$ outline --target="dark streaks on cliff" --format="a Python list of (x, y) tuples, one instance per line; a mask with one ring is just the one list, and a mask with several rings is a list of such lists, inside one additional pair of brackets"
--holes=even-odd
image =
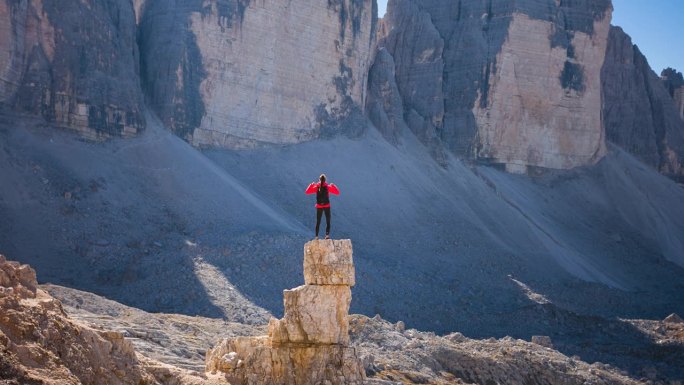
[(191, 12), (203, 11), (201, 1), (176, 0), (172, 6), (163, 0), (153, 0), (147, 6), (140, 23), (138, 39), (141, 52), (141, 77), (146, 96), (151, 107), (168, 127), (180, 136), (185, 138), (193, 133), (195, 128), (200, 126), (205, 109), (200, 92), (200, 84), (205, 75), (201, 53), (189, 25)]
[(204, 18), (215, 13), (222, 30), (233, 28), (240, 25), (244, 19), (245, 13), (250, 4), (250, 0), (217, 0), (206, 4), (200, 0), (175, 0), (171, 3), (161, 0), (152, 0), (146, 5), (140, 25), (138, 39), (141, 50), (141, 76), (145, 93), (152, 108), (167, 126), (180, 136), (187, 139), (193, 134), (195, 129), (200, 126), (206, 111), (200, 90), (200, 85), (207, 75), (204, 65), (201, 52), (191, 27), (191, 15), (196, 12)]
[(674, 97), (675, 91), (676, 90), (684, 86), (684, 77), (681, 72), (679, 72), (675, 69), (669, 67), (661, 71), (661, 77), (664, 81), (666, 87), (670, 95)]
[(559, 10), (564, 16), (565, 29), (584, 32), (588, 34), (593, 34), (594, 27), (593, 23), (604, 18), (607, 11), (612, 8), (612, 4), (611, 0), (560, 0)]
[(105, 0), (89, 4), (51, 0), (41, 2), (9, 3), (11, 12), (13, 48), (9, 48), (15, 64), (21, 68), (15, 75), (15, 89), (4, 102), (19, 110), (39, 115), (58, 126), (77, 130), (87, 137), (96, 138), (127, 135), (144, 129), (143, 98), (137, 74), (138, 49), (135, 40), (136, 29), (134, 12), (131, 2), (122, 0)]
[(634, 154), (644, 162), (675, 179), (682, 179), (684, 172), (681, 167), (684, 162), (684, 122), (680, 118), (675, 104), (663, 82), (650, 67), (646, 59), (636, 45), (632, 44), (631, 38), (619, 27), (611, 27), (605, 61), (602, 69), (603, 117), (607, 140), (619, 145)]
[(574, 63), (570, 61), (565, 61), (563, 69), (561, 73), (560, 80), (562, 87), (566, 89), (571, 89), (578, 92), (583, 92), (585, 88), (584, 83), (584, 73), (581, 65)]
[(350, 137), (357, 137), (365, 131), (366, 122), (361, 108), (355, 103), (350, 95), (350, 90), (354, 84), (352, 68), (345, 64), (344, 60), (340, 59), (339, 64), (339, 76), (336, 76), (333, 80), (337, 93), (342, 99), (338, 107), (331, 107), (324, 103), (320, 103), (314, 107), (314, 115), (317, 127), (320, 137), (325, 138), (330, 138), (340, 134)]
[[(365, 2), (368, 0), (328, 0), (328, 7), (338, 13), (340, 25), (340, 37), (341, 41), (344, 41), (348, 24), (351, 23), (351, 29), (354, 39), (357, 35), (361, 30), (361, 25), (363, 17), (363, 12), (365, 8)], [(375, 28), (375, 24), (377, 21), (377, 4), (376, 0), (372, 0), (372, 10), (373, 14), (372, 21), (372, 36), (374, 36)]]
[[(554, 31), (550, 38), (552, 47), (565, 47), (567, 59), (575, 59), (575, 48), (571, 43), (575, 32), (593, 33), (594, 22), (603, 19), (611, 6), (610, 0), (564, 0), (559, 3), (554, 0), (488, 0), (484, 1), (406, 0), (393, 0), (388, 3), (388, 11), (384, 21), (388, 34), (378, 43), (379, 47), (385, 47), (395, 62), (396, 82), (402, 98), (406, 123), (423, 142), (431, 146), (439, 142), (456, 155), (464, 157), (477, 157), (478, 126), (472, 108), (486, 109), (490, 107), (490, 83), (497, 73), (497, 56), (507, 38), (510, 24), (515, 14), (522, 14), (533, 19), (553, 22)], [(569, 60), (559, 81), (567, 88), (581, 92), (585, 88), (583, 68), (573, 60)], [(433, 56), (426, 54), (430, 48), (434, 50)]]
[(51, 101), (55, 95), (51, 88), (53, 81), (52, 79), (53, 75), (51, 64), (44, 51), (41, 46), (34, 46), (28, 57), (28, 64), (14, 100), (12, 102), (18, 109), (35, 113), (40, 115), (50, 121), (54, 119), (54, 110), (52, 106), (56, 101)]
[(366, 113), (373, 124), (390, 143), (397, 145), (400, 141), (400, 135), (402, 131), (408, 130), (403, 118), (404, 112), (400, 94), (396, 84), (394, 73), (394, 61), (392, 57), (386, 49), (381, 49), (377, 53), (374, 61), (369, 71), (368, 79), (369, 89), (368, 96), (366, 102)]
[[(236, 22), (240, 25), (243, 21), (245, 12), (250, 3), (250, 0), (215, 0), (214, 4), (219, 18), (219, 25), (224, 28), (232, 28)], [(213, 11), (212, 4), (205, 3), (201, 11), (203, 16), (210, 15)]]

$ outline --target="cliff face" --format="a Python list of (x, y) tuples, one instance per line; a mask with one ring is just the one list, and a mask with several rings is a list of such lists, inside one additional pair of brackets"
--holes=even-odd
[(146, 4), (141, 23), (142, 76), (153, 107), (168, 127), (195, 145), (236, 148), (252, 147), (261, 143), (295, 143), (325, 135), (324, 129), (355, 112), (361, 112), (365, 101), (366, 81), (374, 34), (375, 1), (364, 0), (268, 2), (242, 0), (180, 1), (170, 5), (165, 1), (151, 1)]
[(0, 103), (5, 107), (44, 116), (48, 121), (73, 129), (90, 138), (135, 134), (144, 127), (142, 90), (147, 93), (151, 106), (169, 128), (195, 145), (229, 147), (251, 147), (261, 143), (292, 143), (320, 137), (341, 129), (339, 123), (349, 116), (362, 114), (367, 90), (366, 81), (371, 53), (374, 49), (376, 2), (368, 0), (347, 0), (276, 2), (240, 0), (181, 0), (169, 3), (161, 0), (110, 0), (94, 2), (39, 0), (17, 2), (0, 0)]
[(684, 120), (684, 75), (672, 68), (667, 68), (661, 72), (661, 77), (663, 80), (668, 91), (675, 101), (675, 105), (678, 111), (679, 111), (680, 119)]
[(59, 1), (22, 1), (0, 0), (0, 106), (43, 116), (50, 122), (63, 127), (76, 130), (82, 135), (91, 138), (132, 135), (145, 127), (142, 112), (143, 99), (137, 75), (138, 56), (134, 10), (130, 2), (123, 0), (110, 0), (93, 2)]
[[(547, 1), (520, 1), (460, 2), (396, 0), (390, 3), (379, 45), (385, 48), (395, 61), (396, 83), (402, 98), (405, 122), (423, 142), (434, 148), (440, 144), (458, 155), (504, 164), (511, 170), (522, 171), (529, 165), (556, 168), (566, 168), (593, 163), (605, 153), (601, 116), (600, 72), (606, 47), (611, 11), (610, 0), (587, 0), (570, 4)], [(371, 82), (371, 94), (375, 92), (375, 84)]]
[(684, 120), (684, 86), (683, 86), (675, 90), (674, 97), (676, 104), (677, 107), (679, 111), (680, 119)]
[(673, 95), (669, 94), (664, 82), (652, 71), (646, 59), (636, 46), (632, 44), (630, 37), (618, 26), (610, 29), (609, 41), (605, 63), (602, 69), (603, 115), (607, 139), (619, 145), (668, 176), (680, 178), (684, 175), (684, 122), (681, 118), (681, 105), (678, 109), (674, 92), (678, 89), (672, 88)]

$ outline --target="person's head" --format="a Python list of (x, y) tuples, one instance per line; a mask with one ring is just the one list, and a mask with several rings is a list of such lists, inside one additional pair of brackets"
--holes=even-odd
[(319, 179), (321, 183), (325, 183), (326, 181), (326, 176), (325, 174), (321, 174), (319, 178)]

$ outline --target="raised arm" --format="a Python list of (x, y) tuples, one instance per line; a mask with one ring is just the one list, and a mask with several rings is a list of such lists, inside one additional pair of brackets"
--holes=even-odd
[(318, 186), (319, 185), (315, 182), (312, 182), (307, 188), (305, 191), (305, 194), (312, 194), (316, 193)]
[(338, 188), (335, 184), (331, 183), (328, 186), (328, 188), (329, 192), (333, 194), (338, 195), (340, 194), (340, 192)]

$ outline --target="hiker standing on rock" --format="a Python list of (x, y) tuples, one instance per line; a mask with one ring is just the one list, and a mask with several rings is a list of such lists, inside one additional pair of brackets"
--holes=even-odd
[(339, 189), (334, 184), (330, 183), (331, 184), (326, 183), (326, 178), (325, 174), (321, 174), (319, 178), (319, 182), (312, 182), (306, 189), (305, 194), (312, 194), (316, 193), (316, 216), (315, 239), (318, 239), (319, 230), (322, 214), (325, 213), (326, 221), (326, 232), (325, 239), (329, 239), (329, 236), (331, 224), (331, 213), (329, 195), (331, 193), (338, 195), (340, 194)]

